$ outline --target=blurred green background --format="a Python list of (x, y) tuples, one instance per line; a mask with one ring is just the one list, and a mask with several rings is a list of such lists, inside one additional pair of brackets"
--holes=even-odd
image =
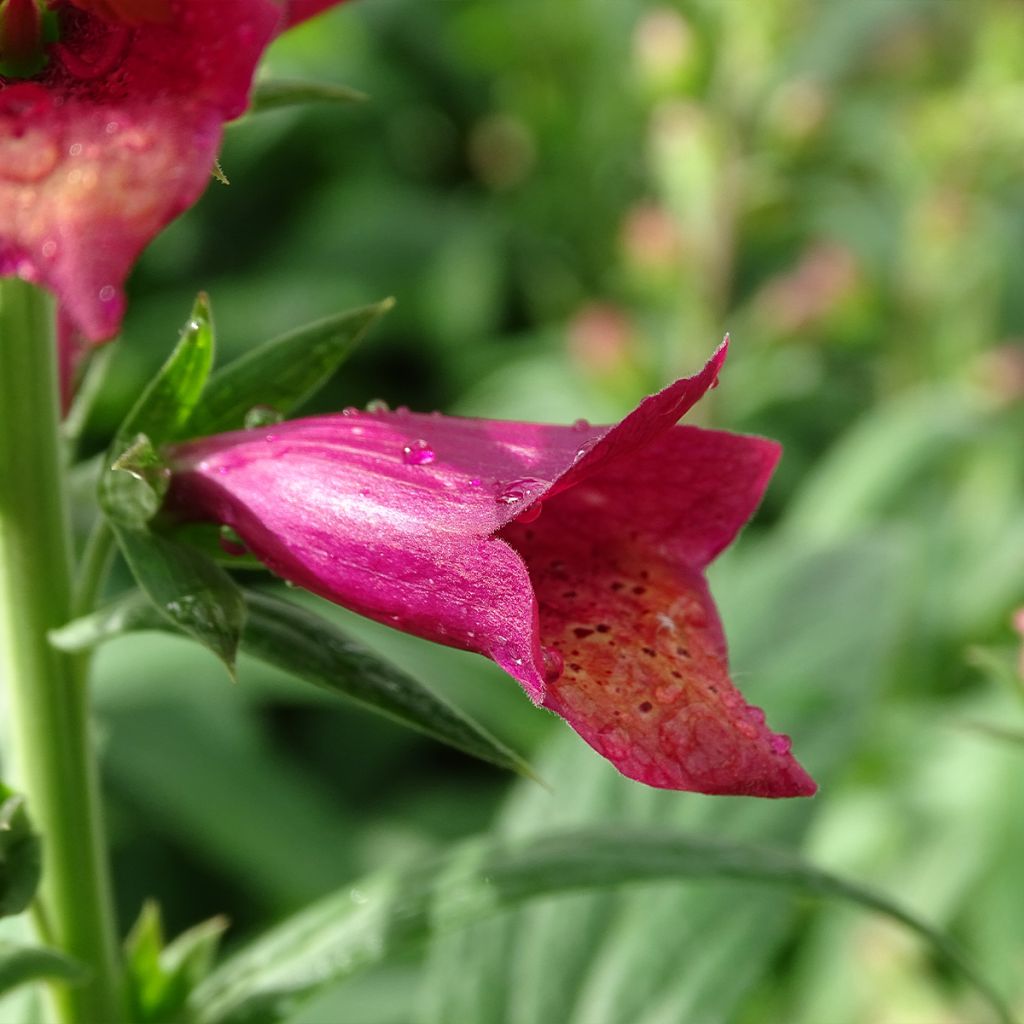
[[(230, 128), (221, 160), (232, 186), (212, 184), (201, 202), (151, 246), (134, 275), (126, 331), (88, 435), (96, 451), (171, 344), (198, 288), (211, 293), (223, 360), (287, 328), (392, 294), (399, 305), (316, 401), (317, 410), (380, 399), (414, 408), (560, 422), (615, 419), (645, 394), (700, 365), (727, 330), (734, 341), (721, 387), (695, 411), (694, 421), (782, 439), (786, 455), (756, 522), (712, 572), (740, 683), (823, 785), (814, 801), (770, 803), (651, 792), (623, 780), (489, 664), (329, 612), (532, 758), (551, 790), (511, 778), (246, 661), (234, 687), (208, 656), (176, 640), (146, 635), (112, 643), (98, 659), (98, 697), (122, 921), (150, 894), (163, 902), (171, 933), (221, 911), (233, 919), (232, 942), (379, 865), (411, 863), (452, 839), (490, 829), (519, 835), (573, 822), (647, 821), (801, 849), (807, 857), (895, 895), (955, 935), (1024, 1014), (1024, 691), (1010, 615), (1024, 600), (1024, 13), (1020, 2), (515, 0), (361, 0), (311, 22), (274, 45), (264, 71), (349, 84), (370, 94), (367, 103), (289, 109), (250, 117)], [(345, 982), (294, 1014), (293, 1024), (775, 1024), (973, 1024), (986, 1018), (974, 994), (907, 935), (861, 911), (724, 881), (564, 899), (513, 913)]]

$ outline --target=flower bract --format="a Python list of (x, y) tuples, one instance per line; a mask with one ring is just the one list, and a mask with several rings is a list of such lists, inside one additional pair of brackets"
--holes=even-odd
[(756, 508), (779, 455), (778, 445), (765, 439), (675, 425), (716, 379), (726, 353), (724, 344), (701, 372), (649, 397), (615, 427), (555, 426), (379, 411), (322, 416), (197, 440), (171, 449), (170, 511), (181, 518), (229, 525), (267, 566), (283, 578), (374, 619), (434, 641), (484, 654), (517, 679), (533, 701), (557, 713), (624, 774), (654, 786), (710, 793), (776, 797), (812, 794), (816, 786), (790, 753), (790, 741), (767, 728), (763, 711), (746, 703), (729, 678), (725, 638), (704, 578), (704, 567), (729, 544)]

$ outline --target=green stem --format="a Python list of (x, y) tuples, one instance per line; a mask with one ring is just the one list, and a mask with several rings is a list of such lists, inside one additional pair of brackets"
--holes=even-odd
[(0, 639), (0, 676), (7, 691), (15, 784), (26, 794), (29, 810), (44, 841), (44, 875), (37, 899), (52, 943), (90, 968), (90, 979), (82, 985), (54, 987), (55, 1007), (60, 1024), (118, 1024), (126, 1020), (104, 835), (102, 829), (97, 768), (91, 744), (85, 660), (56, 652), (47, 642), (47, 631), (68, 621), (72, 610), (72, 561), (62, 464), (53, 305), (41, 291), (18, 280), (0, 280)]

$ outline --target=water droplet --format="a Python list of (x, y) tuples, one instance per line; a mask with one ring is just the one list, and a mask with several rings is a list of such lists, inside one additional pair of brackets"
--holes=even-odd
[(480, 478), (472, 478), (469, 482), (470, 487), (478, 488), (482, 486), (482, 482)]
[(550, 683), (558, 679), (564, 673), (564, 660), (560, 652), (554, 648), (542, 648), (542, 656), (545, 682)]
[(41, 255), (46, 259), (51, 259), (56, 256), (58, 249), (58, 244), (54, 239), (49, 239), (44, 242), (40, 248)]
[(572, 427), (575, 431), (581, 432), (589, 429), (591, 425), (587, 419), (583, 418), (579, 418), (573, 422)]
[(227, 554), (233, 557), (238, 557), (246, 554), (248, 549), (245, 544), (235, 531), (230, 526), (221, 526), (218, 541), (220, 548)]
[(394, 410), (397, 415), (405, 416), (409, 415), (410, 411), (409, 407), (405, 405), (400, 405)]
[(80, 156), (83, 150), (83, 147), (81, 143), (74, 143), (68, 147), (68, 155), (72, 157)]
[(244, 429), (256, 429), (281, 423), (283, 416), (271, 406), (264, 404), (259, 404), (249, 409), (246, 413), (244, 419)]
[(390, 407), (386, 401), (382, 399), (373, 399), (366, 404), (365, 409), (372, 414), (385, 413), (390, 411)]
[(99, 289), (98, 296), (101, 302), (106, 303), (112, 302), (116, 296), (116, 290), (114, 286), (108, 283)]
[(714, 389), (718, 388), (720, 382), (717, 374), (710, 385), (710, 389)]
[(511, 505), (524, 501), (548, 486), (548, 481), (531, 478), (522, 478), (503, 485), (499, 483), (495, 485), (498, 489), (495, 495), (495, 501), (501, 504)]
[(759, 725), (764, 725), (766, 718), (765, 712), (761, 708), (754, 706), (748, 706), (748, 717)]
[(358, 414), (359, 410), (354, 406), (348, 406), (342, 409), (342, 416), (353, 416)]
[(368, 901), (368, 897), (364, 892), (357, 888), (351, 888), (349, 895), (353, 903), (361, 905), (366, 903)]
[(516, 522), (523, 524), (527, 524), (532, 522), (539, 518), (543, 509), (543, 503), (540, 501), (537, 502), (524, 511), (517, 517)]
[(791, 751), (792, 745), (792, 740), (788, 735), (782, 734), (776, 734), (771, 737), (770, 744), (773, 751), (779, 755), (786, 755)]
[(425, 465), (433, 462), (437, 455), (425, 439), (418, 439), (406, 444), (403, 448), (403, 461), (409, 465)]
[(597, 442), (597, 439), (591, 439), (579, 447), (574, 455), (573, 462), (574, 465), (582, 460), (595, 446)]

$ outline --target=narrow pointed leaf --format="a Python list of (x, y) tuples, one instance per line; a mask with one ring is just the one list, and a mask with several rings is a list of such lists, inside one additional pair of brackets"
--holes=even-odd
[(0, 917), (17, 914), (25, 910), (31, 902), (40, 879), (41, 867), (40, 841), (33, 829), (24, 805), (24, 798), (0, 783)]
[(38, 980), (57, 979), (73, 982), (83, 980), (88, 973), (84, 965), (54, 950), (37, 947), (27, 947), (4, 941), (0, 945), (0, 995), (20, 985)]
[[(244, 591), (248, 612), (241, 645), (243, 651), (314, 685), (355, 702), (482, 760), (533, 778), (529, 765), (485, 730), (407, 674), (352, 641), (333, 624), (300, 607), (262, 593)], [(170, 622), (136, 593), (51, 633), (51, 642), (62, 651), (80, 651), (132, 631), (170, 628)]]
[(439, 859), (403, 873), (382, 874), (343, 890), (287, 921), (230, 959), (195, 991), (193, 1005), (199, 1024), (267, 1024), (327, 983), (335, 982), (421, 943), (435, 933), (461, 927), (527, 901), (556, 894), (613, 887), (640, 882), (729, 879), (783, 886), (802, 892), (853, 902), (897, 921), (925, 940), (936, 954), (965, 975), (986, 998), (997, 1021), (1012, 1024), (1012, 1016), (999, 995), (949, 938), (886, 896), (818, 868), (785, 851), (662, 831), (594, 828), (569, 832), (526, 841), (471, 842), (458, 846)]
[(533, 774), (522, 759), (413, 678), (353, 642), (331, 623), (300, 607), (265, 594), (250, 591), (246, 594), (250, 617), (244, 635), (244, 651), (310, 683), (347, 698), (483, 760), (528, 775)]
[(248, 411), (256, 407), (268, 407), (283, 416), (301, 404), (329, 378), (374, 322), (392, 307), (393, 299), (321, 320), (276, 338), (252, 350), (211, 376), (201, 401), (179, 434), (183, 437), (193, 437), (243, 428)]
[(167, 622), (203, 644), (223, 662), (233, 676), (237, 650), (245, 620), (245, 603), (240, 590), (226, 572), (200, 552), (153, 533), (114, 526), (120, 547), (135, 578), (156, 609)]
[(324, 102), (345, 104), (364, 101), (369, 98), (365, 93), (345, 85), (307, 80), (291, 79), (279, 79), (257, 82), (253, 91), (250, 107), (250, 113), (259, 113), (284, 107)]
[(161, 910), (155, 902), (147, 901), (125, 944), (126, 961), (132, 1020), (142, 1024), (173, 1024), (183, 1018), (183, 1008), (191, 991), (210, 972), (218, 944), (227, 927), (227, 920), (222, 917), (210, 919), (184, 932), (169, 944), (165, 944)]
[(189, 319), (182, 331), (179, 342), (168, 359), (133, 407), (118, 431), (118, 440), (129, 442), (136, 434), (146, 434), (155, 445), (175, 439), (197, 405), (212, 368), (214, 352), (214, 330), (207, 296), (201, 292), (195, 302)]

